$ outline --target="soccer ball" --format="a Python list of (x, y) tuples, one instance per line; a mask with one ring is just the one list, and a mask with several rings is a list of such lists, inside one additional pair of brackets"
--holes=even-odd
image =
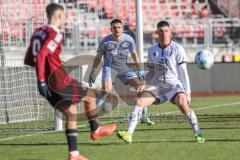
[(197, 52), (195, 56), (195, 62), (201, 70), (202, 69), (209, 69), (213, 66), (214, 62), (214, 57), (213, 53), (207, 50), (201, 50)]

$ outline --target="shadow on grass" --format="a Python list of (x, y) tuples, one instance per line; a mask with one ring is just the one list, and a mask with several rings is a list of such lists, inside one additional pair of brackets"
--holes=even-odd
[[(59, 146), (64, 145), (64, 146), (68, 144), (65, 142), (56, 143), (52, 142), (48, 142), (50, 143), (13, 143), (15, 144), (9, 143), (0, 143), (0, 146)], [(125, 143), (118, 142), (114, 141), (116, 142), (96, 142), (98, 143), (90, 142), (79, 142), (78, 145), (81, 146), (101, 146), (116, 145), (122, 145)]]
[[(198, 143), (193, 139), (182, 139), (178, 140), (164, 139), (155, 140), (157, 139), (153, 140), (137, 140), (132, 143), (132, 145), (137, 144), (146, 144), (163, 143), (163, 142), (170, 143)], [(22, 146), (24, 147), (29, 146), (33, 147), (46, 146), (57, 146), (66, 145), (68, 144), (64, 142), (56, 143), (51, 142), (47, 143), (37, 143), (33, 144), (29, 143), (30, 144), (24, 143), (17, 143), (13, 144), (9, 143), (1, 143), (0, 146), (14, 146), (12, 147), (18, 146)], [(81, 142), (77, 144), (80, 146), (113, 146), (118, 145), (116, 146), (123, 145), (129, 145), (120, 140), (117, 141), (107, 142), (96, 142), (98, 143), (90, 142)], [(205, 143), (216, 142), (240, 142), (240, 138), (206, 138)]]

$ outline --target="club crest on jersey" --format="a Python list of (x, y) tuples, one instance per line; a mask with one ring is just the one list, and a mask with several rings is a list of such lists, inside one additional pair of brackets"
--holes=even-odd
[(55, 42), (60, 43), (62, 39), (62, 37), (63, 37), (61, 33), (57, 33), (57, 34), (54, 40)]
[(114, 50), (117, 46), (117, 44), (113, 42), (110, 42), (106, 44), (106, 48), (108, 52), (109, 51)]
[(121, 42), (120, 45), (121, 48), (125, 49), (129, 48), (130, 44), (128, 41), (123, 41), (125, 42)]

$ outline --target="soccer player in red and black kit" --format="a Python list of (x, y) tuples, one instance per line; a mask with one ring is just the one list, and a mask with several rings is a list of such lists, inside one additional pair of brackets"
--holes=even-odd
[(104, 126), (99, 126), (97, 121), (97, 117), (98, 113), (96, 109), (96, 99), (95, 92), (91, 89), (82, 87), (81, 84), (74, 79), (69, 76), (66, 71), (63, 67), (59, 56), (62, 50), (62, 35), (60, 32), (59, 27), (63, 24), (64, 20), (64, 9), (60, 4), (52, 3), (47, 6), (46, 11), (48, 20), (48, 24), (43, 26), (33, 33), (31, 38), (31, 42), (26, 54), (25, 58), (24, 63), (33, 67), (35, 67), (37, 76), (38, 83), (38, 87), (40, 94), (46, 98), (51, 105), (61, 111), (66, 117), (66, 135), (68, 144), (69, 152), (69, 156), (68, 160), (85, 160), (88, 159), (79, 154), (77, 147), (77, 108), (76, 104), (80, 102), (81, 99), (84, 103), (85, 107), (86, 116), (89, 120), (91, 131), (91, 139), (96, 140), (104, 136), (113, 134), (116, 129), (116, 125), (115, 124)]

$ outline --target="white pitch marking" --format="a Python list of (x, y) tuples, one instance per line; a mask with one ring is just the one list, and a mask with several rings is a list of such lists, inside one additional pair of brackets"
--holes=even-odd
[[(200, 107), (193, 110), (195, 111), (202, 110), (216, 108), (228, 106), (235, 105), (240, 105), (240, 101), (235, 102), (222, 104), (218, 104), (210, 106)], [(180, 111), (173, 111), (169, 112), (163, 112), (163, 114), (167, 114), (180, 113)]]
[[(4, 141), (11, 140), (18, 138), (21, 138), (33, 136), (43, 134), (50, 133), (61, 132), (65, 130), (56, 131), (54, 130), (52, 131), (45, 131), (32, 134), (25, 135), (19, 136), (10, 137), (2, 139), (0, 139), (0, 142)], [(79, 128), (88, 126), (86, 125), (78, 125), (77, 127)], [(114, 121), (108, 121), (103, 123), (108, 123), (109, 122), (110, 123)], [(103, 124), (102, 122), (101, 124)]]

